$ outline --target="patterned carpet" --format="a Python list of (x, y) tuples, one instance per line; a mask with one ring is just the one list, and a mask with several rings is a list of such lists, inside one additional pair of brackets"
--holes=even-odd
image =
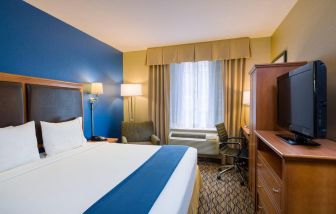
[(199, 166), (201, 173), (203, 183), (200, 195), (199, 214), (219, 214), (232, 213), (230, 214), (238, 213), (236, 214), (254, 213), (254, 206), (249, 192), (247, 186), (241, 186), (240, 183), (239, 176), (232, 170), (224, 175), (222, 176), (222, 180), (217, 180), (218, 167), (221, 165), (217, 163), (203, 161), (199, 161)]

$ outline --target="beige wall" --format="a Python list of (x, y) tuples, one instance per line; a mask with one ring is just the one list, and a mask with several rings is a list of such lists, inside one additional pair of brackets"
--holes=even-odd
[[(123, 55), (123, 73), (124, 83), (141, 83), (143, 88), (143, 96), (136, 97), (136, 101), (135, 116), (136, 121), (144, 121), (148, 120), (148, 68), (145, 64), (146, 56), (146, 51), (124, 52)], [(127, 97), (124, 101), (124, 119), (128, 121), (128, 104)]]
[(249, 73), (252, 68), (255, 64), (261, 64), (270, 63), (271, 59), (271, 38), (269, 37), (266, 37), (262, 38), (252, 38), (250, 43), (251, 49), (251, 58), (246, 60), (246, 71), (245, 86), (245, 90), (249, 90), (250, 88), (250, 84)]
[[(143, 51), (127, 52), (123, 53), (123, 67), (124, 83), (142, 83), (144, 95), (140, 97), (137, 97), (136, 104), (136, 121), (143, 121), (148, 120), (148, 68), (145, 64), (146, 56), (146, 52), (144, 49)], [(257, 38), (251, 39), (251, 53), (252, 57), (249, 59), (247, 61), (245, 85), (244, 85), (246, 90), (249, 90), (249, 85), (250, 85), (248, 72), (249, 72), (254, 64), (263, 63), (269, 63), (271, 58), (271, 37), (266, 37), (264, 38)], [(124, 116), (125, 120), (128, 120), (128, 104), (126, 98), (124, 101)], [(248, 108), (245, 107), (245, 116), (247, 121), (248, 115)]]
[[(249, 73), (254, 65), (257, 64), (261, 64), (270, 63), (271, 59), (271, 38), (269, 37), (265, 37), (263, 38), (255, 38), (251, 39), (251, 44), (250, 42), (251, 50), (251, 58), (246, 60), (246, 72), (245, 79), (244, 90), (250, 90), (250, 82)], [(249, 107), (244, 105), (243, 110), (243, 116), (242, 114), (243, 119), (242, 124), (249, 124)]]
[(336, 0), (299, 0), (275, 32), (271, 38), (272, 50), (272, 57), (277, 56), (282, 51), (286, 49), (288, 50), (288, 58), (290, 62), (295, 61), (307, 61), (320, 59), (326, 63), (328, 71), (328, 137), (331, 138), (336, 139), (336, 73), (336, 20), (335, 16), (336, 8)]

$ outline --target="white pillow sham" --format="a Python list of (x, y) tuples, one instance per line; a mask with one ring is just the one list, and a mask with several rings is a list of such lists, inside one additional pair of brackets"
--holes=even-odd
[(45, 122), (41, 121), (41, 126), (43, 141), (43, 145), (45, 149), (47, 156), (51, 156), (63, 152), (82, 146), (86, 141), (86, 140), (83, 134), (82, 123), (82, 118), (80, 117), (74, 120), (65, 122), (57, 123), (53, 123)]
[(13, 127), (0, 128), (0, 172), (34, 161), (40, 159), (37, 143), (35, 128), (35, 122), (33, 121), (19, 126)]
[(84, 135), (83, 125), (83, 121), (82, 117), (79, 117), (75, 119), (79, 120), (80, 124), (81, 130), (83, 141), (83, 143), (87, 143), (87, 140)]

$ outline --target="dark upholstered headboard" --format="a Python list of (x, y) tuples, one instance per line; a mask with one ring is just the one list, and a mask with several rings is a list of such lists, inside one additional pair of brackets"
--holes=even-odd
[(20, 125), (29, 121), (36, 121), (36, 132), (40, 150), (43, 150), (42, 141), (42, 137), (40, 127), (40, 121), (55, 122), (62, 122), (70, 120), (83, 115), (83, 85), (78, 83), (66, 82), (47, 79), (37, 78), (15, 75), (4, 73), (0, 73), (0, 127), (13, 126)]
[(23, 92), (22, 85), (19, 83), (11, 82), (7, 82), (1, 81), (0, 84), (0, 128), (10, 126), (16, 126), (24, 123), (24, 117)]
[(71, 120), (83, 116), (82, 105), (82, 95), (80, 90), (71, 88), (65, 88), (49, 86), (38, 85), (26, 84), (27, 111), (27, 121), (35, 121), (36, 125), (36, 132), (37, 138), (39, 143), (42, 144), (42, 136), (40, 124), (40, 121), (55, 122), (61, 122)]

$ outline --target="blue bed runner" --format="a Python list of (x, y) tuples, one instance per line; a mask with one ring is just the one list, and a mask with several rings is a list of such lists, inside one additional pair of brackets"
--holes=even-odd
[(107, 213), (120, 214), (143, 214), (148, 213), (165, 186), (175, 169), (189, 147), (183, 146), (167, 145), (169, 146), (163, 146), (135, 171), (110, 191), (84, 212), (86, 214), (96, 213), (99, 214)]

